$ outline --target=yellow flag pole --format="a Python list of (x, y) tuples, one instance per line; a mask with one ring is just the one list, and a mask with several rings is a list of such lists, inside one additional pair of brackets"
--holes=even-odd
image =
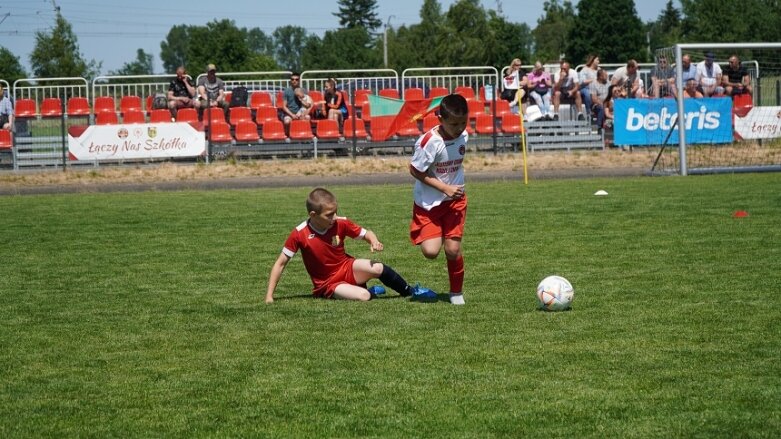
[(522, 150), (523, 169), (524, 179), (524, 184), (528, 186), (528, 179), (527, 156), (526, 135), (524, 123), (524, 113), (522, 105), (522, 98), (524, 93), (522, 88), (519, 88), (516, 94), (517, 106), (518, 104), (521, 131), (520, 136), (521, 136)]

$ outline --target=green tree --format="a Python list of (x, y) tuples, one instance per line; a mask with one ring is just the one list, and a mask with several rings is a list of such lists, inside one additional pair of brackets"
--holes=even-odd
[(278, 28), (274, 30), (273, 35), (275, 47), (275, 60), (283, 69), (298, 72), (302, 71), (302, 57), (304, 49), (310, 38), (303, 27), (297, 26), (287, 25)]
[(378, 18), (376, 10), (378, 5), (375, 0), (338, 0), (339, 12), (332, 14), (339, 18), (339, 25), (346, 28), (362, 27), (369, 31), (373, 31), (382, 25), (382, 21)]
[(393, 34), (393, 38), (389, 38), (389, 66), (410, 67), (431, 67), (441, 65), (438, 48), (446, 44), (444, 26), (445, 20), (440, 3), (436, 0), (425, 0), (420, 10), (420, 22), (410, 26), (408, 30), (400, 28), (398, 32)]
[(190, 36), (190, 26), (186, 25), (175, 25), (169, 31), (165, 40), (161, 42), (161, 51), (160, 56), (163, 66), (164, 72), (174, 73), (178, 67), (186, 65), (188, 61), (187, 56), (189, 48)]
[[(535, 43), (535, 48), (534, 59), (544, 62), (558, 61), (562, 54), (566, 55), (566, 51), (568, 47), (568, 36), (575, 22), (575, 13), (571, 1), (565, 0), (560, 5), (559, 0), (546, 0), (543, 5), (544, 15), (538, 20), (537, 25), (532, 32)], [(613, 29), (614, 32), (619, 33), (624, 30)]]
[(59, 14), (57, 14), (54, 28), (49, 31), (36, 31), (35, 36), (36, 42), (33, 50), (30, 55), (30, 62), (34, 75), (41, 78), (66, 77), (76, 77), (93, 78), (99, 74), (101, 63), (92, 60), (87, 63), (80, 52), (77, 37), (73, 32), (71, 24)]
[(187, 54), (188, 69), (204, 73), (206, 65), (210, 63), (216, 64), (219, 71), (226, 72), (244, 71), (251, 54), (247, 42), (246, 33), (239, 29), (231, 19), (213, 20), (204, 26), (195, 26), (190, 29), (190, 41)]
[(438, 39), (436, 48), (440, 61), (440, 66), (477, 66), (492, 65), (494, 61), (485, 47), (492, 47), (496, 44), (492, 35), (489, 31), (486, 14), (479, 0), (459, 0), (450, 7), (445, 15), (445, 24), (442, 29), (443, 38)]
[(243, 30), (246, 34), (247, 46), (252, 53), (257, 54), (264, 55), (268, 57), (273, 57), (274, 51), (274, 39), (258, 28), (253, 28), (248, 30), (244, 29)]
[(598, 55), (603, 62), (616, 63), (623, 63), (630, 59), (641, 61), (648, 59), (645, 37), (645, 28), (635, 9), (633, 0), (613, 0), (606, 2), (599, 0), (580, 0), (577, 8), (578, 12), (577, 17), (569, 33), (566, 48), (567, 59), (575, 65), (586, 61), (586, 56), (591, 53)]
[(656, 21), (647, 24), (647, 30), (650, 36), (650, 45), (652, 49), (664, 47), (669, 47), (677, 43), (681, 43), (683, 39), (682, 19), (680, 10), (674, 7), (672, 0), (668, 0), (664, 10), (660, 14)]
[(153, 54), (147, 54), (142, 48), (137, 49), (136, 58), (134, 61), (126, 63), (118, 70), (109, 72), (112, 75), (118, 75), (122, 76), (131, 75), (150, 75), (154, 74), (153, 69)]
[(366, 29), (362, 27), (343, 28), (332, 31), (327, 31), (322, 38), (314, 37), (309, 38), (302, 54), (302, 68), (330, 70), (345, 69), (363, 69), (378, 68), (382, 62), (381, 58), (373, 45), (373, 38)]
[(781, 3), (777, 0), (681, 0), (682, 11), (685, 17), (683, 21), (684, 35), (688, 41), (709, 42), (749, 42), (778, 41), (781, 22)]
[(18, 57), (15, 56), (11, 51), (4, 47), (0, 46), (0, 79), (6, 80), (11, 86), (16, 79), (26, 78), (27, 74), (20, 62)]
[(533, 64), (531, 57), (532, 49), (534, 41), (532, 35), (531, 30), (527, 24), (523, 23), (522, 24), (509, 22), (503, 17), (492, 10), (488, 12), (489, 17), (488, 26), (497, 43), (491, 47), (486, 49), (490, 51), (491, 65), (494, 65), (499, 70), (508, 65), (515, 58), (520, 58), (524, 64)]

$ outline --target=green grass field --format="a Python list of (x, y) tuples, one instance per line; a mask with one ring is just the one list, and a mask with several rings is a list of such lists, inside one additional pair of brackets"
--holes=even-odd
[[(305, 217), (304, 199), (310, 188), (220, 191), (0, 197), (0, 351), (0, 437), (420, 437), (425, 438), (552, 437), (779, 437), (781, 428), (781, 174), (758, 174), (697, 177), (534, 181), (526, 188), (517, 182), (469, 184), (470, 203), (465, 240), (467, 306), (412, 303), (392, 294), (368, 303), (314, 300), (299, 256), (289, 264), (272, 305), (262, 304), (267, 274), (289, 231)], [(407, 278), (445, 294), (447, 279), (444, 260), (426, 261), (407, 239), (412, 185), (391, 186), (331, 187), (340, 199), (340, 213), (377, 232), (387, 249), (379, 257)], [(544, 276), (555, 273), (568, 277), (577, 291), (571, 312), (547, 313), (536, 310), (535, 287)], [(349, 241), (347, 250), (356, 257), (369, 257), (368, 244)], [(732, 218), (735, 210), (748, 210), (748, 218)], [(592, 196), (598, 188), (610, 192), (608, 197)]]

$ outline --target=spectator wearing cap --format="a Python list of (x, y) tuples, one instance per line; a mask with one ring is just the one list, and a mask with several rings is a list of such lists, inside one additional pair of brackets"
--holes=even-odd
[(168, 104), (172, 117), (176, 117), (177, 111), (182, 108), (199, 108), (200, 104), (196, 98), (196, 90), (191, 83), (183, 66), (179, 66), (176, 71), (176, 77), (169, 83), (168, 98)]
[(751, 94), (752, 92), (752, 88), (750, 84), (751, 79), (746, 68), (740, 63), (740, 60), (737, 55), (732, 55), (729, 59), (729, 65), (723, 70), (722, 83), (725, 89), (725, 94), (729, 96), (733, 96), (746, 93)]
[(700, 90), (704, 97), (709, 97), (715, 94), (723, 94), (723, 89), (720, 84), (722, 83), (722, 71), (720, 66), (714, 62), (715, 57), (713, 52), (708, 52), (703, 61), (697, 64), (696, 80)]
[(225, 99), (225, 85), (224, 81), (217, 77), (216, 72), (217, 70), (215, 64), (208, 64), (206, 68), (206, 76), (199, 77), (197, 85), (197, 92), (200, 103), (201, 113), (203, 108), (220, 107), (225, 112), (226, 118), (228, 114), (229, 103)]

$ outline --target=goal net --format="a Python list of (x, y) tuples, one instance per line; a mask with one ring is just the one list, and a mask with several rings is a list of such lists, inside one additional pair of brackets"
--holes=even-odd
[[(685, 44), (657, 50), (654, 55), (655, 66), (647, 73), (645, 88), (648, 96), (661, 99), (646, 99), (628, 109), (625, 128), (629, 131), (635, 130), (636, 143), (660, 147), (651, 172), (663, 174), (697, 174), (727, 172), (781, 171), (781, 43)], [(681, 107), (683, 117), (677, 118)]]

